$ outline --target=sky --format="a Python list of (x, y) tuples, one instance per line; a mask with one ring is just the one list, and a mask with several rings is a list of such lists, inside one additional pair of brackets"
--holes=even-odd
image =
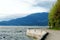
[(52, 6), (56, 1), (57, 0), (0, 0), (0, 21), (3, 21), (12, 20), (12, 19), (24, 17), (33, 13), (44, 12), (49, 12), (49, 11)]

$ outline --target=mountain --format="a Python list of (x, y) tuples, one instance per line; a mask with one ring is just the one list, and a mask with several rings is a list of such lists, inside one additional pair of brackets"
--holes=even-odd
[(4, 21), (0, 22), (0, 25), (3, 26), (47, 26), (48, 24), (48, 13), (47, 12), (43, 12), (41, 13), (37, 13), (31, 14), (25, 17), (13, 19), (8, 21)]

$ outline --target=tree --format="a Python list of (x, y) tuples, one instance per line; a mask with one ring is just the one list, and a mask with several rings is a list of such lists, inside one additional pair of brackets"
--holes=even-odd
[(49, 20), (49, 24), (50, 28), (56, 28), (54, 27), (58, 28), (56, 27), (60, 28), (60, 0), (57, 0), (56, 4), (54, 4), (53, 8), (50, 10), (48, 18)]

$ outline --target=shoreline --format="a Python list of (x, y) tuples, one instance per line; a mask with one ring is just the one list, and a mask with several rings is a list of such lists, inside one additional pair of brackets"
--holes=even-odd
[(49, 26), (0, 26), (0, 28), (21, 28), (19, 27), (24, 28), (49, 28)]
[(38, 28), (45, 31), (49, 32), (49, 34), (45, 40), (60, 40), (60, 30), (52, 30), (42, 27), (44, 28), (40, 28), (43, 26), (39, 27), (41, 26), (0, 26), (0, 31), (4, 32), (5, 30), (9, 32), (9, 31), (16, 32), (20, 32), (21, 29), (22, 32), (26, 32), (26, 29), (29, 28), (35, 28), (33, 29), (37, 28), (36, 29)]

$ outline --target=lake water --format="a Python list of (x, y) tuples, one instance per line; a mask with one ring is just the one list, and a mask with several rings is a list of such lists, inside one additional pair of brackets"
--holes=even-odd
[(48, 26), (0, 26), (0, 40), (35, 40), (32, 38), (27, 36), (26, 34), (26, 30), (29, 28), (48, 28)]

